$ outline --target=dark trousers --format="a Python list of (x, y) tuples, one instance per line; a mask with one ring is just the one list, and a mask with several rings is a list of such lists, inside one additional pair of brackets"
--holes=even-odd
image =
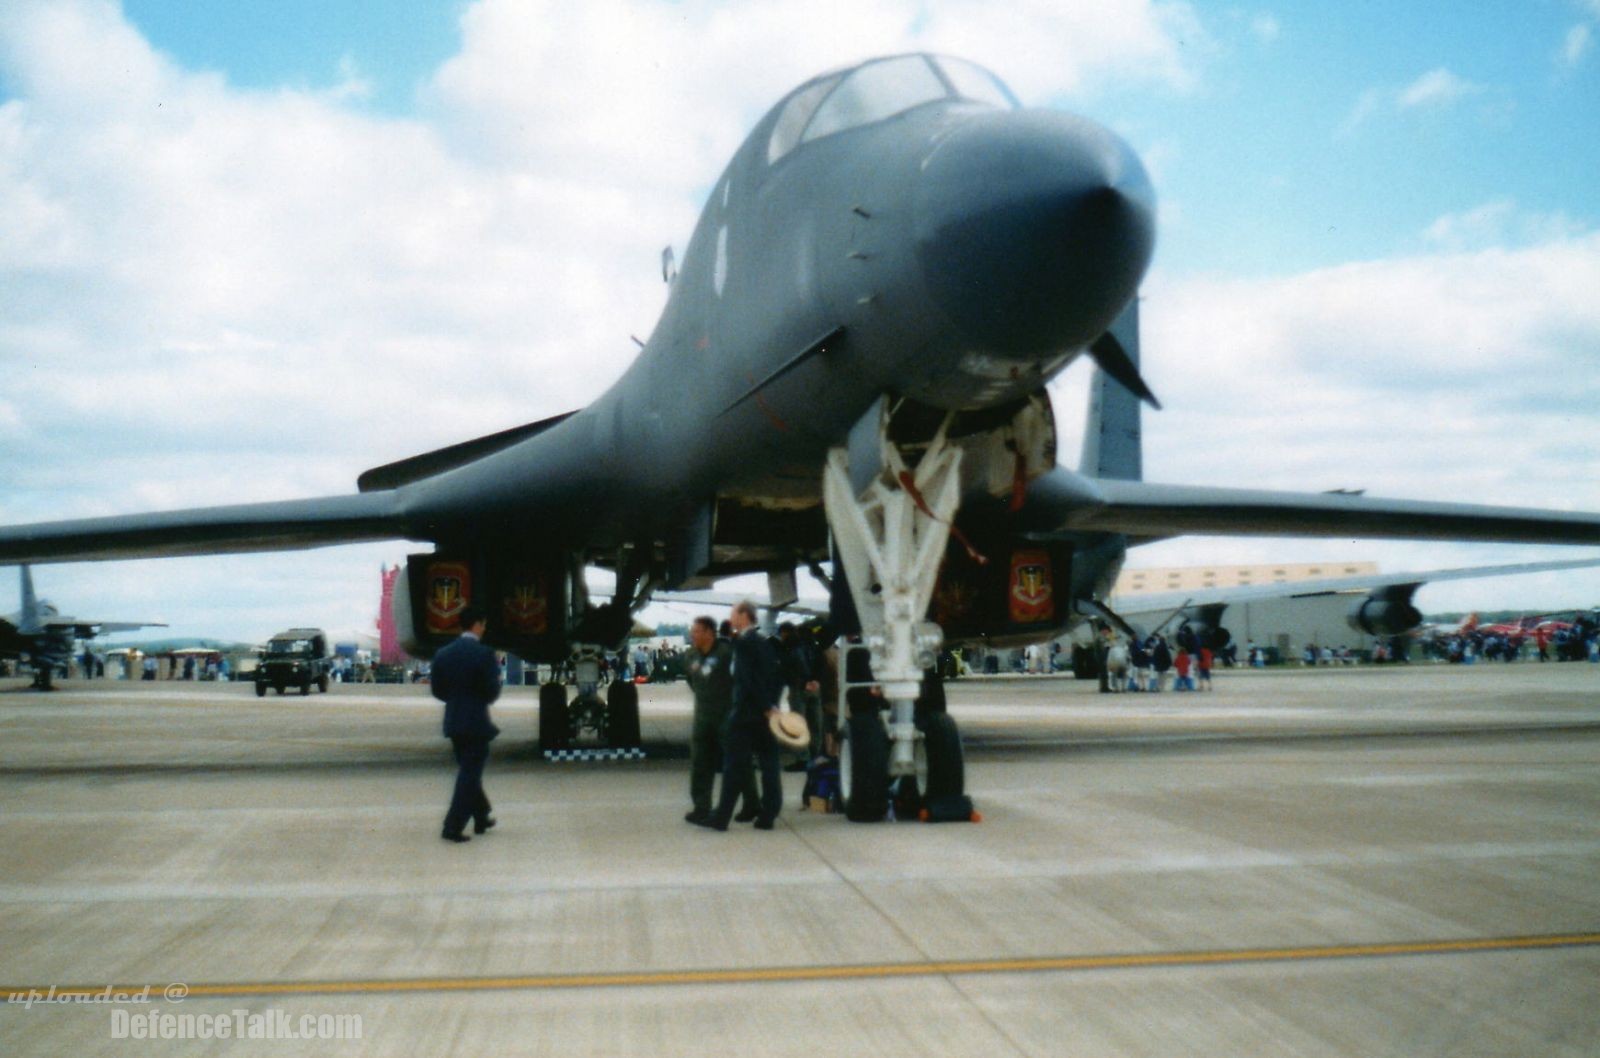
[(760, 723), (732, 723), (725, 730), (725, 751), (721, 795), (712, 821), (724, 826), (732, 819), (735, 801), (744, 793), (747, 806), (753, 798), (753, 790), (748, 789), (753, 779), (749, 763), (753, 753), (757, 758), (761, 773), (761, 800), (758, 820), (768, 822), (775, 821), (781, 808), (782, 799), (779, 749), (764, 718)]
[(482, 777), (489, 753), (489, 741), (473, 737), (456, 737), (451, 740), (458, 769), (453, 795), (443, 826), (444, 832), (454, 834), (462, 832), (470, 818), (481, 826), (488, 818), (492, 809), (482, 787)]
[[(723, 734), (725, 716), (697, 711), (694, 719), (691, 738), (691, 766), (690, 793), (693, 810), (697, 813), (709, 815), (712, 808), (713, 788), (717, 774), (723, 770), (725, 759)], [(745, 798), (746, 807), (754, 802), (754, 771), (747, 754), (744, 767), (745, 776), (744, 785), (750, 791)]]

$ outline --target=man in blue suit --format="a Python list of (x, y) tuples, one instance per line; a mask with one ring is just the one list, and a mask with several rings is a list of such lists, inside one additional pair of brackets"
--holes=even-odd
[(710, 817), (690, 818), (691, 823), (726, 832), (741, 791), (748, 806), (754, 799), (754, 791), (745, 789), (751, 778), (750, 757), (754, 753), (760, 766), (762, 782), (760, 810), (754, 825), (759, 830), (773, 830), (782, 802), (779, 748), (770, 728), (770, 715), (777, 711), (783, 687), (781, 661), (773, 644), (759, 630), (755, 606), (746, 600), (735, 605), (729, 619), (734, 630), (732, 666), (732, 703), (724, 728), (724, 767), (720, 800)]
[(480, 642), (486, 628), (486, 616), (482, 608), (468, 606), (461, 615), (461, 625), (465, 630), (460, 637), (437, 653), (431, 667), (431, 689), (434, 696), (445, 703), (442, 734), (451, 740), (458, 769), (453, 797), (443, 824), (442, 839), (457, 843), (469, 841), (464, 831), (469, 818), (473, 821), (475, 834), (483, 834), (496, 823), (481, 784), (491, 742), (500, 731), (489, 719), (489, 706), (500, 696), (500, 672), (494, 651)]

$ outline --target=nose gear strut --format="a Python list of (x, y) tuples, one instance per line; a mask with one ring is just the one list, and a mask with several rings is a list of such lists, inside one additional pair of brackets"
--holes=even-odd
[(944, 636), (938, 625), (925, 620), (961, 496), (961, 449), (948, 441), (949, 416), (911, 466), (904, 450), (888, 437), (888, 403), (881, 400), (852, 432), (851, 445), (830, 450), (824, 473), (824, 495), (827, 518), (863, 631), (863, 642), (870, 652), (872, 675), (889, 704), (888, 779), (918, 779), (918, 742), (925, 737), (917, 722), (916, 703), (925, 671), (933, 668)]

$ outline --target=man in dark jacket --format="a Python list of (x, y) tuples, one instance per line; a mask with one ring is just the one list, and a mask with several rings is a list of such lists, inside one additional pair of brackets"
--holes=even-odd
[(468, 607), (460, 616), (464, 631), (459, 638), (438, 652), (432, 663), (431, 689), (434, 696), (445, 703), (442, 734), (451, 740), (458, 769), (453, 797), (443, 824), (442, 838), (458, 843), (470, 840), (464, 831), (467, 820), (472, 818), (475, 833), (482, 834), (495, 825), (488, 800), (482, 788), (482, 774), (487, 761), (490, 742), (500, 731), (489, 719), (488, 709), (501, 693), (500, 672), (494, 651), (481, 643), (486, 626), (486, 616), (480, 608)]
[[(731, 671), (733, 648), (730, 641), (718, 637), (716, 621), (702, 615), (694, 619), (690, 633), (692, 644), (684, 671), (693, 693), (694, 707), (691, 740), (691, 769), (690, 792), (693, 807), (685, 820), (695, 823), (710, 818), (715, 777), (723, 768), (723, 734), (732, 703), (733, 679)], [(746, 757), (746, 806), (755, 802), (753, 771)], [(733, 818), (739, 821), (750, 821), (758, 815), (752, 808)]]
[(758, 630), (755, 606), (747, 601), (736, 604), (730, 617), (733, 630), (733, 697), (724, 733), (724, 762), (722, 786), (717, 807), (709, 818), (689, 820), (722, 832), (728, 828), (735, 802), (748, 785), (750, 756), (754, 753), (758, 758), (762, 779), (761, 804), (755, 827), (762, 830), (773, 830), (782, 802), (779, 748), (771, 733), (769, 716), (777, 710), (783, 687), (781, 663), (774, 645)]

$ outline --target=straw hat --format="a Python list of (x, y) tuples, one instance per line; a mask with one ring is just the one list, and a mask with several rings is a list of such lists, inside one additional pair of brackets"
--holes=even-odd
[(798, 750), (808, 748), (810, 741), (810, 735), (807, 723), (803, 715), (792, 711), (778, 711), (771, 716), (770, 725), (773, 736), (780, 745), (786, 748)]

